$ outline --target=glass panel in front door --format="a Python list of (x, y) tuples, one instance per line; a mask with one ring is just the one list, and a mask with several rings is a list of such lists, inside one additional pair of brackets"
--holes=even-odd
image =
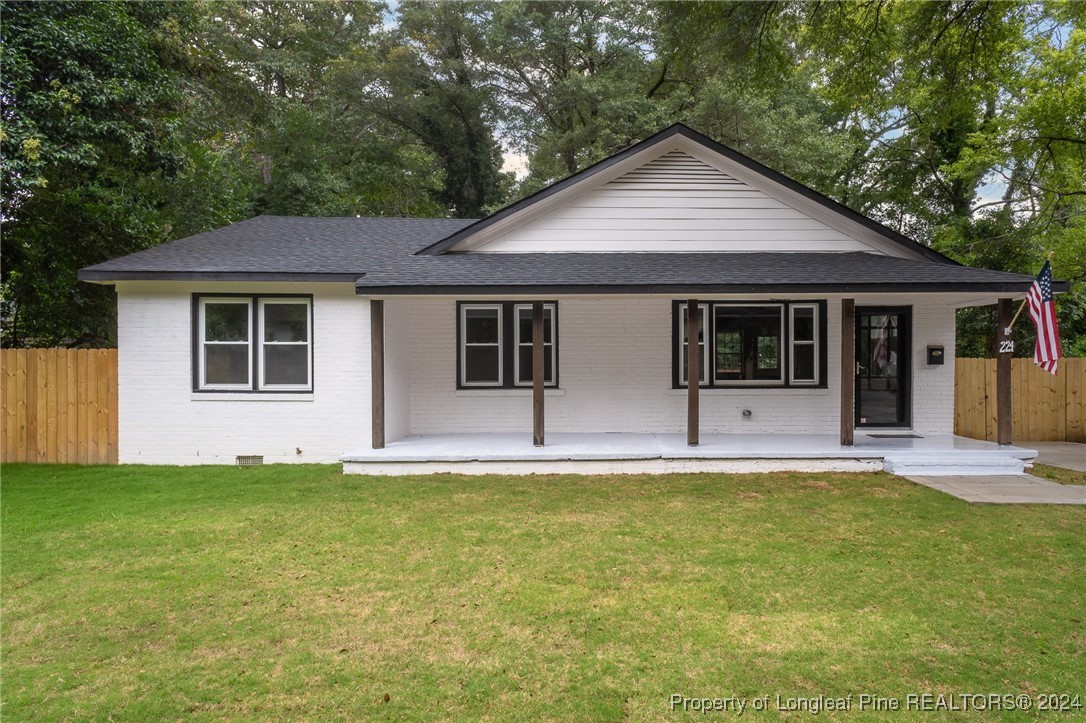
[(907, 424), (905, 408), (905, 389), (899, 357), (902, 352), (901, 323), (902, 315), (897, 313), (870, 313), (861, 311), (858, 316), (857, 373), (857, 425), (890, 426)]

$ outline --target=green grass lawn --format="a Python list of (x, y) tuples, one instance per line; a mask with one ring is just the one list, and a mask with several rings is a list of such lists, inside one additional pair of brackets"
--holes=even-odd
[[(934, 693), (1067, 693), (1086, 697), (1086, 507), (973, 505), (884, 474), (362, 478), (341, 475), (333, 467), (208, 468), (11, 466), (2, 469), (2, 715), (4, 720), (236, 718), (654, 720), (702, 718), (669, 708), (669, 696), (793, 696)], [(1073, 715), (1032, 714), (1052, 721), (1086, 717), (1086, 707)], [(923, 720), (960, 719), (960, 713), (922, 715)], [(823, 712), (819, 720), (860, 717)]]
[(1086, 473), (1059, 467), (1034, 463), (1031, 470), (1027, 470), (1032, 474), (1039, 477), (1063, 484), (1076, 485), (1086, 485)]

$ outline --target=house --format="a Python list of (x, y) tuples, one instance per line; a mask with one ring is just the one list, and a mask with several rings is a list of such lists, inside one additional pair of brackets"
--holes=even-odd
[(81, 280), (114, 285), (118, 295), (120, 461), (126, 463), (234, 463), (239, 456), (259, 455), (267, 462), (335, 462), (362, 473), (800, 469), (963, 468), (1020, 472), (1032, 452), (953, 437), (955, 309), (1023, 297), (1033, 280), (1027, 276), (966, 267), (682, 125), (677, 125), (482, 220), (258, 217), (80, 270)]

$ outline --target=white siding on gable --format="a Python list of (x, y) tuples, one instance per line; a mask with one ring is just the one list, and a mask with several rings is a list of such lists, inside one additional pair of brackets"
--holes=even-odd
[(507, 232), (473, 249), (482, 253), (679, 251), (683, 252), (879, 252), (875, 248), (800, 211), (681, 150), (672, 150)]

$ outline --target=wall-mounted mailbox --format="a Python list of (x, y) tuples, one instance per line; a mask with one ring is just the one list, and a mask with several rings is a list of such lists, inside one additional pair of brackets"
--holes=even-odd
[(944, 364), (944, 347), (940, 345), (940, 346), (929, 345), (927, 348), (927, 365), (940, 365)]

